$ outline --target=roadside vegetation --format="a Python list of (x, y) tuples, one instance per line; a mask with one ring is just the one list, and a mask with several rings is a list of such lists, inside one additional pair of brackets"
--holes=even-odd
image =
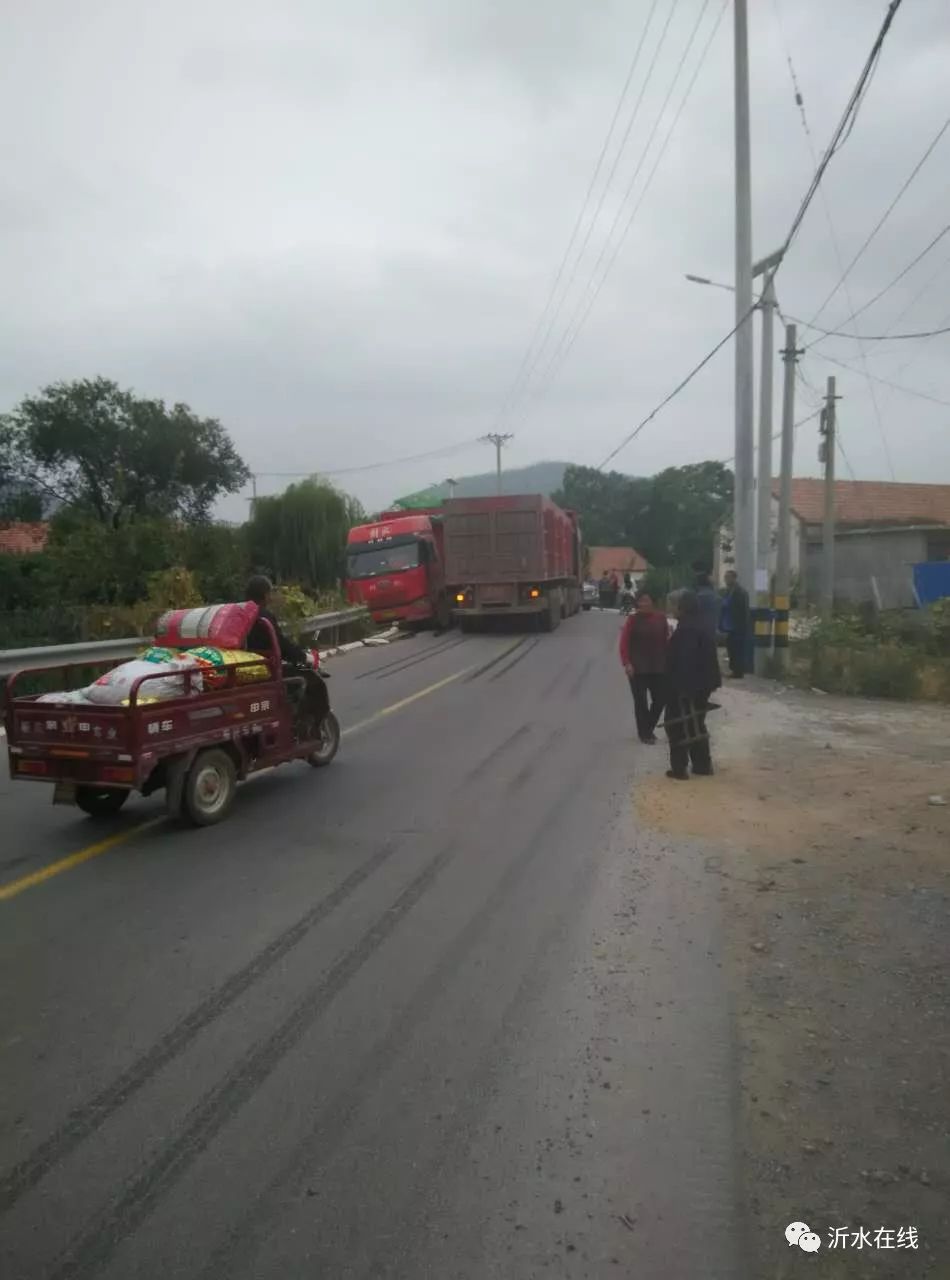
[(292, 485), (281, 495), (258, 499), (244, 524), (228, 525), (213, 521), (216, 502), (244, 487), (251, 474), (219, 421), (197, 417), (186, 405), (144, 399), (103, 378), (51, 385), (0, 419), (0, 521), (49, 521), (46, 548), (33, 554), (0, 554), (0, 649), (147, 633), (156, 615), (164, 609), (239, 598), (249, 573), (265, 572), (284, 588), (280, 604), (290, 623), (343, 604), (340, 587), (347, 530), (364, 516), (357, 502), (318, 477)]
[(817, 621), (806, 637), (792, 644), (790, 674), (795, 683), (829, 693), (910, 700), (925, 699), (950, 702), (950, 599), (943, 599), (927, 609), (881, 612), (862, 610), (836, 613), (831, 619)]

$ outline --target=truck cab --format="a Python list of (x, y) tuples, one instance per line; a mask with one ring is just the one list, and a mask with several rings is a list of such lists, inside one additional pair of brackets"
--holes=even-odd
[(430, 625), (447, 627), (451, 616), (445, 581), (442, 524), (439, 509), (414, 513), (386, 512), (370, 523), (352, 528), (347, 539), (346, 590), (348, 601), (355, 605), (365, 605), (376, 623), (394, 622), (411, 627)]

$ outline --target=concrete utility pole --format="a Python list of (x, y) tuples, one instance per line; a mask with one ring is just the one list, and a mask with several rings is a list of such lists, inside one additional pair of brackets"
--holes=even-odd
[(821, 416), (821, 432), (823, 437), (819, 452), (819, 458), (824, 464), (824, 510), (822, 552), (822, 610), (826, 617), (831, 615), (834, 602), (835, 562), (835, 426), (836, 378), (832, 375), (827, 379), (826, 403)]
[(490, 433), (483, 438), (485, 442), (493, 444), (496, 450), (497, 493), (501, 496), (502, 490), (502, 471), (501, 454), (504, 444), (512, 438), (512, 434)]
[(753, 474), (754, 438), (754, 388), (751, 196), (747, 0), (734, 0), (735, 195), (736, 295), (735, 374), (735, 472), (734, 527), (736, 571), (747, 589), (754, 586), (756, 537)]
[(779, 672), (786, 672), (788, 664), (788, 635), (791, 577), (791, 492), (793, 472), (794, 442), (795, 365), (802, 350), (796, 348), (797, 330), (796, 324), (787, 324), (785, 331), (785, 346), (781, 353), (784, 364), (781, 457), (777, 558), (775, 585), (775, 659)]
[[(768, 642), (770, 597), (769, 571), (771, 551), (772, 469), (773, 377), (773, 319), (776, 303), (774, 284), (774, 269), (765, 272), (765, 282), (760, 304), (762, 315), (762, 348), (760, 378), (760, 400), (756, 497), (756, 579), (754, 584), (746, 583), (747, 590), (754, 585), (760, 624)], [(757, 674), (765, 674), (770, 659), (768, 643), (756, 645), (754, 653), (754, 667)]]
[(445, 482), (449, 488), (449, 497), (450, 499), (455, 497), (455, 492), (458, 482), (455, 478), (448, 478)]

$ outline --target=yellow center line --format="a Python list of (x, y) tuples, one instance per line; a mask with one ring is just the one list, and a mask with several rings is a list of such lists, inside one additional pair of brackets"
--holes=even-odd
[[(107, 852), (137, 835), (165, 821), (165, 815), (161, 815), (114, 834), (25, 876), (0, 886), (0, 902), (10, 900), (25, 891)], [(472, 664), (382, 709), (360, 722), (345, 729), (342, 736), (346, 737), (361, 731), (370, 726), (461, 679), (476, 669), (479, 664)]]
[(156, 817), (116, 833), (81, 850), (9, 883), (0, 886), (0, 901), (6, 901), (35, 886), (55, 876), (82, 864), (107, 852), (111, 849), (164, 820), (163, 817)]

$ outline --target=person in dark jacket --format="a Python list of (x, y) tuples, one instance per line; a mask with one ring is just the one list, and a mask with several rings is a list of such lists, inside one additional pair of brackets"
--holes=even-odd
[(694, 775), (711, 775), (713, 771), (705, 714), (711, 693), (722, 686), (716, 644), (704, 624), (696, 592), (682, 591), (678, 605), (678, 625), (670, 640), (667, 653), (668, 698), (665, 715), (665, 727), (669, 742), (670, 766), (667, 776), (680, 780), (688, 780), (690, 763)]
[(742, 679), (745, 673), (750, 613), (748, 592), (740, 585), (737, 573), (731, 570), (725, 574), (726, 591), (723, 599), (720, 617), (720, 629), (725, 635), (731, 678)]
[(282, 632), (276, 617), (269, 607), (273, 588), (269, 579), (261, 574), (251, 578), (247, 584), (245, 594), (247, 599), (257, 604), (259, 608), (258, 618), (249, 630), (246, 641), (246, 650), (270, 656), (271, 650), (270, 636), (264, 623), (269, 621), (276, 635), (282, 661), (288, 665), (296, 667), (314, 666), (312, 655), (292, 641)]
[(720, 627), (721, 600), (713, 586), (709, 572), (704, 566), (696, 565), (694, 569), (695, 573), (695, 594), (698, 602), (700, 622), (715, 644)]
[(632, 691), (638, 736), (641, 743), (652, 745), (656, 742), (654, 731), (664, 708), (666, 697), (666, 664), (669, 630), (666, 614), (655, 607), (652, 597), (645, 591), (639, 591), (635, 598), (635, 612), (629, 615), (621, 631), (620, 646), (620, 657)]

